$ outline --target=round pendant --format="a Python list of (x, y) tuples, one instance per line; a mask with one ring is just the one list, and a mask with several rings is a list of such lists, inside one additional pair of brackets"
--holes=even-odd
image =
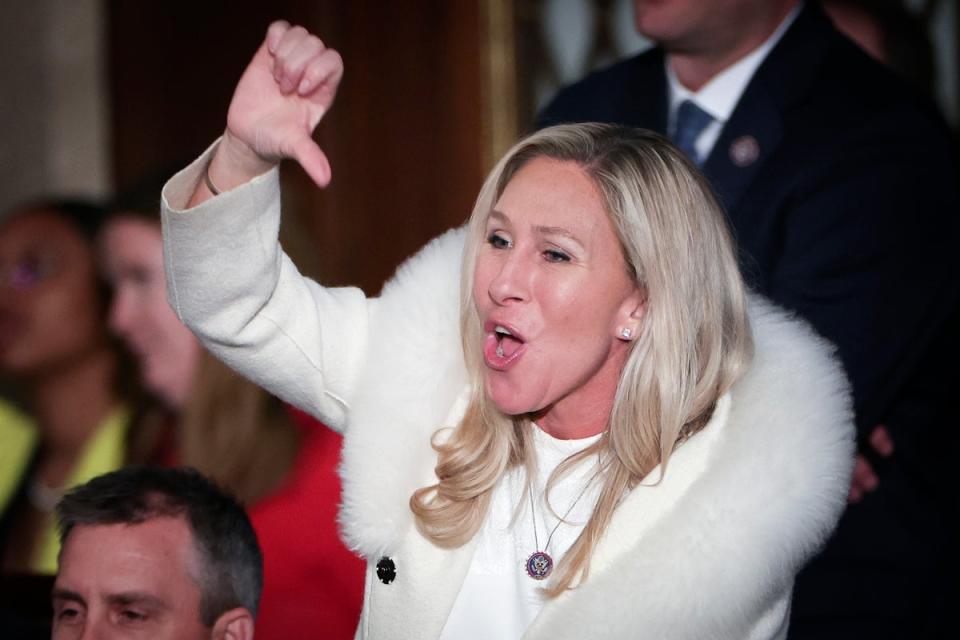
[(542, 551), (537, 551), (530, 555), (526, 562), (526, 571), (531, 578), (535, 580), (542, 580), (548, 577), (552, 570), (553, 566), (553, 561), (550, 555)]

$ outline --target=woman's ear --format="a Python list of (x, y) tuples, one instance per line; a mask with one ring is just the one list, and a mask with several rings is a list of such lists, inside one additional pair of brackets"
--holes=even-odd
[(638, 287), (624, 300), (618, 315), (619, 321), (615, 330), (617, 338), (624, 341), (633, 341), (639, 334), (646, 309), (646, 291)]
[(252, 640), (254, 637), (254, 619), (251, 613), (245, 608), (239, 607), (227, 611), (220, 616), (214, 624), (211, 636), (212, 640)]

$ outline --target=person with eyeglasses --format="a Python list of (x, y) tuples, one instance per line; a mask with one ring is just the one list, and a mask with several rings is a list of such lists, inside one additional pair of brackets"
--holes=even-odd
[(4, 216), (0, 225), (0, 380), (6, 393), (0, 400), (0, 574), (55, 574), (59, 547), (52, 511), (65, 490), (95, 476), (122, 466), (129, 458), (130, 396), (120, 383), (124, 359), (118, 343), (110, 337), (106, 324), (109, 289), (98, 273), (95, 238), (105, 212), (90, 202), (49, 200), (22, 206)]

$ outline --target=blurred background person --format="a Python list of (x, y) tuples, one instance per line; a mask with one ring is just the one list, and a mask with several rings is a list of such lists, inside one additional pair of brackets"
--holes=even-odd
[(105, 211), (91, 202), (75, 200), (42, 200), (7, 211), (0, 221), (0, 383), (5, 393), (0, 398), (0, 635), (7, 637), (49, 637), (50, 609), (49, 594), (60, 546), (52, 509), (65, 490), (130, 462), (150, 462), (157, 434), (148, 424), (134, 419), (139, 401), (135, 384), (131, 384), (130, 365), (118, 340), (112, 339), (105, 323), (110, 291), (98, 274), (95, 239)]
[(362, 598), (364, 564), (341, 543), (334, 523), (341, 490), (336, 470), (339, 459), (340, 437), (302, 413), (294, 411), (208, 354), (177, 317), (168, 303), (163, 269), (159, 209), (160, 182), (149, 181), (118, 201), (102, 233), (101, 245), (103, 269), (116, 290), (109, 316), (111, 326), (129, 346), (139, 362), (144, 386), (156, 395), (170, 419), (177, 423), (168, 461), (197, 468), (236, 494), (247, 507), (263, 549), (265, 585), (256, 630), (259, 638), (303, 637), (306, 629), (321, 630), (324, 638), (353, 638)]
[(0, 374), (18, 403), (0, 400), (0, 559), (3, 573), (55, 574), (59, 547), (52, 511), (64, 490), (124, 464), (133, 452), (128, 448), (131, 410), (119, 383), (122, 357), (106, 326), (108, 288), (98, 275), (94, 237), (103, 219), (103, 209), (87, 202), (50, 200), (25, 206), (8, 214), (0, 227)]
[(935, 94), (935, 82), (937, 70), (932, 43), (919, 16), (907, 9), (900, 0), (821, 0), (821, 5), (837, 29), (852, 40), (872, 57), (888, 66), (902, 78), (932, 99)]

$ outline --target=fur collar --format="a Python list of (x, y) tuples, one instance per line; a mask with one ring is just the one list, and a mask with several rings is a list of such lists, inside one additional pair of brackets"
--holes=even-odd
[[(845, 375), (832, 354), (832, 348), (806, 325), (760, 299), (753, 299), (751, 312), (756, 352), (751, 368), (729, 393), (727, 406), (719, 405), (711, 424), (675, 452), (661, 486), (636, 488), (619, 508), (594, 554), (592, 575), (580, 587), (546, 604), (525, 638), (576, 638), (586, 628), (592, 637), (634, 637), (639, 620), (645, 637), (730, 639), (783, 637), (794, 575), (828, 538), (845, 506), (854, 454), (852, 408)], [(604, 611), (631, 612), (623, 616), (600, 615)]]
[[(709, 529), (695, 528), (715, 544), (729, 543), (732, 554), (750, 548), (753, 561), (736, 564), (741, 570), (728, 571), (729, 559), (716, 554), (718, 581), (757, 580), (757, 575), (790, 576), (825, 540), (843, 509), (853, 457), (852, 415), (847, 384), (830, 346), (803, 323), (756, 297), (750, 309), (757, 352), (751, 369), (732, 390), (721, 435), (713, 437), (701, 468), (683, 493), (682, 503), (669, 507), (663, 517), (669, 521), (709, 523)], [(347, 399), (352, 408), (342, 453), (343, 501), (339, 520), (349, 545), (370, 559), (391, 553), (414, 524), (408, 504), (413, 491), (433, 482), (436, 457), (429, 440), (440, 426), (455, 426), (463, 412), (467, 382), (459, 335), (459, 277), (464, 231), (455, 229), (439, 237), (401, 267), (372, 306), (370, 352), (377, 355), (362, 373), (354, 397)], [(645, 549), (677, 544), (661, 529), (644, 536)], [(597, 569), (620, 562), (615, 545), (596, 556)], [(697, 436), (678, 450), (666, 475), (681, 471), (685, 447), (694, 452)], [(643, 576), (667, 568), (637, 566)], [(625, 509), (620, 519), (627, 523), (636, 510)], [(554, 621), (577, 615), (569, 608)], [(581, 588), (577, 597), (590, 597), (590, 590)], [(655, 566), (657, 553), (643, 555)], [(609, 597), (610, 591), (596, 591), (598, 598)]]
[(431, 446), (431, 436), (440, 427), (457, 425), (460, 414), (452, 409), (468, 384), (459, 331), (459, 275), (465, 231), (458, 228), (435, 239), (400, 267), (392, 280), (385, 285), (380, 297), (372, 303), (368, 352), (376, 355), (360, 375), (355, 395), (347, 400), (351, 410), (344, 438), (341, 474), (344, 497), (339, 520), (348, 545), (370, 559), (387, 553), (414, 522), (408, 501), (415, 490), (435, 482), (436, 455)]

